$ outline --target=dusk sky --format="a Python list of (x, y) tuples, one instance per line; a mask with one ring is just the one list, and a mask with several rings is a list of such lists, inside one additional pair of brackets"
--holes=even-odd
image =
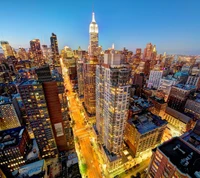
[(15, 48), (22, 47), (28, 48), (30, 39), (39, 38), (42, 44), (50, 44), (50, 36), (53, 31), (58, 37), (60, 51), (65, 46), (69, 46), (73, 49), (77, 49), (79, 45), (83, 49), (87, 49), (89, 42), (89, 26), (92, 16), (92, 5), (93, 3), (97, 22), (99, 26), (99, 43), (105, 49), (109, 48), (114, 42), (116, 50), (125, 47), (132, 51), (136, 48), (145, 48), (146, 44), (150, 42), (156, 45), (159, 53), (163, 53), (165, 51), (169, 54), (200, 54), (200, 15), (199, 10), (200, 4), (200, 0), (126, 0), (52, 0), (13, 0), (7, 1), (5, 0), (0, 2), (1, 10), (0, 40), (5, 40), (9, 42), (11, 46)]

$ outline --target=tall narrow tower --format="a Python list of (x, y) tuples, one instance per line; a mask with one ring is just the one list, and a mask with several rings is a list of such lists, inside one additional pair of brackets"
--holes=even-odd
[(92, 56), (97, 56), (98, 54), (98, 26), (95, 20), (95, 14), (93, 11), (92, 16), (92, 22), (90, 23), (89, 30), (90, 36), (89, 51), (89, 55)]
[(54, 63), (59, 61), (59, 53), (58, 44), (57, 37), (53, 32), (52, 35), (50, 38), (51, 44), (52, 53), (53, 57), (52, 55)]

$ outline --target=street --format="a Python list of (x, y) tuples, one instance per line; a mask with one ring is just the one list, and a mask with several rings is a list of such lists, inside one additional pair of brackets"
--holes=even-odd
[(91, 131), (87, 125), (84, 121), (84, 115), (83, 111), (81, 114), (81, 111), (82, 107), (74, 92), (72, 92), (72, 85), (71, 85), (69, 77), (67, 73), (67, 68), (63, 67), (62, 66), (64, 79), (65, 89), (67, 89), (67, 96), (69, 104), (70, 115), (72, 119), (74, 122), (73, 130), (74, 134), (74, 137), (78, 139), (78, 143), (76, 145), (76, 150), (78, 154), (79, 159), (79, 163), (83, 163), (82, 162), (86, 163), (87, 167), (87, 171), (85, 176), (88, 176), (88, 178), (100, 178), (102, 177), (101, 173), (100, 166), (97, 156), (91, 144), (90, 139), (90, 133)]

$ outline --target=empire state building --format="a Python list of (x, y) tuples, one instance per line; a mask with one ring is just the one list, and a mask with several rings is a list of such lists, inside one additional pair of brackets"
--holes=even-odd
[(95, 15), (93, 11), (92, 16), (92, 22), (90, 23), (89, 30), (90, 35), (89, 50), (89, 55), (92, 56), (97, 56), (98, 54), (98, 50), (99, 52), (98, 47), (98, 26), (95, 20)]

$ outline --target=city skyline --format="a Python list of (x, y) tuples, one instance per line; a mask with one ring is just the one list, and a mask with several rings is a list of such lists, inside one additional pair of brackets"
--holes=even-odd
[[(5, 28), (0, 28), (0, 39), (3, 40), (8, 41), (11, 46), (15, 48), (22, 47), (29, 48), (29, 43), (31, 39), (39, 38), (42, 46), (44, 44), (50, 45), (49, 37), (53, 31), (57, 35), (60, 49), (64, 46), (69, 46), (73, 49), (77, 49), (79, 45), (83, 49), (87, 49), (89, 36), (88, 33), (88, 25), (90, 24), (92, 11), (92, 4), (94, 4), (94, 9), (97, 23), (99, 24), (100, 37), (99, 38), (99, 45), (103, 46), (103, 49), (107, 49), (113, 42), (118, 50), (124, 47), (134, 51), (136, 48), (140, 48), (144, 49), (147, 43), (151, 42), (156, 45), (159, 53), (167, 52), (167, 54), (180, 54), (197, 55), (199, 54), (200, 38), (198, 34), (200, 27), (200, 25), (196, 23), (199, 19), (198, 8), (199, 1), (191, 3), (185, 1), (179, 1), (168, 3), (156, 1), (150, 2), (133, 2), (129, 0), (122, 3), (122, 1), (114, 2), (97, 2), (87, 1), (65, 2), (61, 0), (56, 4), (49, 4), (44, 1), (38, 5), (37, 1), (30, 3), (23, 1), (23, 4), (7, 2), (2, 2), (3, 7), (3, 13), (11, 14), (6, 18), (0, 20)], [(31, 9), (38, 13), (30, 13)], [(24, 13), (20, 13), (23, 8)], [(23, 15), (28, 13), (28, 15)]]

